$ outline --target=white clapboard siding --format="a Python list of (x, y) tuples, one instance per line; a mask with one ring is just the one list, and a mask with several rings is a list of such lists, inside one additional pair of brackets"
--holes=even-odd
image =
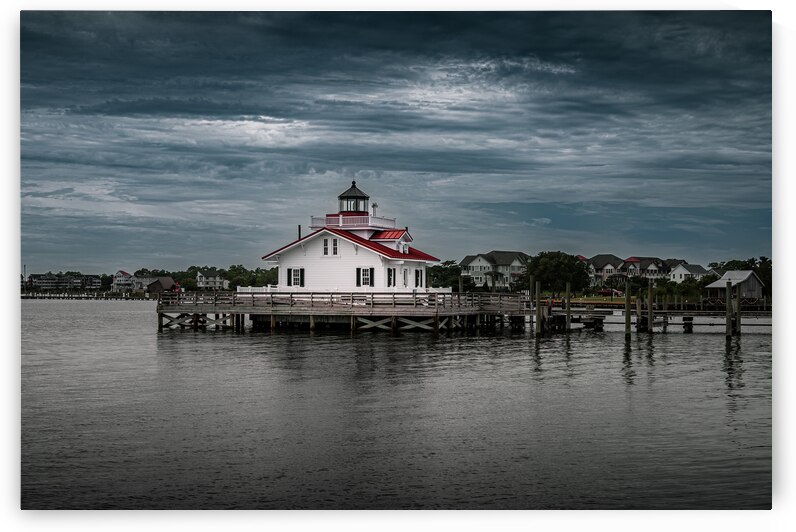
[[(397, 289), (412, 291), (414, 287), (416, 269), (423, 269), (423, 282), (424, 288), (426, 283), (425, 263), (405, 262), (401, 264), (394, 260), (384, 258), (371, 250), (354, 244), (342, 238), (338, 238), (338, 256), (332, 255), (332, 241), (335, 237), (327, 233), (320, 233), (299, 245), (279, 254), (279, 287), (287, 289), (296, 288), (287, 286), (287, 269), (304, 268), (305, 289), (321, 291), (393, 291), (392, 287), (388, 288), (386, 268), (396, 267)], [(374, 287), (356, 286), (356, 268), (374, 268)], [(329, 255), (323, 256), (323, 238), (329, 239)], [(407, 269), (407, 287), (403, 287), (403, 278), (402, 269)]]

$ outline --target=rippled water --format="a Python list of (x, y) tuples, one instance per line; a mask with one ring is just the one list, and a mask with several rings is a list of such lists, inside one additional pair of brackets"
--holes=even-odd
[(622, 333), (583, 332), (536, 341), (530, 335), (505, 332), (490, 336), (437, 336), (420, 332), (394, 337), (382, 332), (365, 334), (249, 333), (171, 331), (158, 334), (152, 302), (33, 301), (22, 301), (22, 507), (30, 508), (769, 508), (771, 504), (771, 335), (750, 333), (727, 343), (722, 334), (639, 335), (626, 344)]

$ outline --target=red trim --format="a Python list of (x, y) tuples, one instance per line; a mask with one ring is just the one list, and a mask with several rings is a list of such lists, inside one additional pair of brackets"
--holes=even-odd
[(400, 230), (389, 230), (379, 231), (373, 234), (370, 238), (370, 240), (397, 240), (401, 238), (407, 232), (404, 228)]
[(262, 257), (265, 260), (293, 246), (314, 236), (320, 232), (325, 231), (338, 236), (363, 247), (389, 258), (394, 259), (439, 262), (439, 259), (423, 252), (415, 248), (408, 247), (408, 253), (402, 253), (378, 243), (365, 239), (347, 231), (329, 227), (325, 227), (315, 231), (300, 239), (294, 241)]

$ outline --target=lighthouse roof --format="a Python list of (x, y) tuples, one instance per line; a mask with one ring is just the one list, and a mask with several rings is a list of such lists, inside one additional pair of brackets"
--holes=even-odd
[(339, 195), (337, 199), (352, 198), (360, 198), (369, 199), (369, 196), (359, 189), (356, 185), (356, 181), (354, 180), (351, 187), (347, 190)]

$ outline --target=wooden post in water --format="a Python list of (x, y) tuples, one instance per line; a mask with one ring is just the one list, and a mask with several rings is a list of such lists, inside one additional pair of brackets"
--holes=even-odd
[(648, 316), (648, 332), (653, 333), (653, 320), (654, 316), (653, 307), (653, 283), (652, 279), (649, 279), (648, 290), (648, 310), (647, 308)]
[(625, 337), (630, 339), (631, 333), (631, 300), (630, 283), (629, 279), (626, 279), (625, 288)]
[(566, 333), (570, 332), (571, 318), (570, 298), (571, 282), (568, 281), (566, 284), (565, 300), (566, 308)]
[(741, 334), (741, 283), (736, 284), (736, 333), (739, 337)]
[(727, 280), (726, 285), (725, 293), (726, 303), (726, 315), (725, 336), (728, 338), (732, 336), (732, 330), (731, 297), (731, 282)]
[(540, 281), (535, 281), (535, 322), (535, 336), (541, 336), (542, 332), (542, 325), (540, 293)]
[(163, 330), (163, 315), (162, 313), (158, 313), (158, 332), (162, 332)]
[(310, 331), (314, 331), (315, 329), (315, 319), (314, 315), (310, 314), (309, 317), (309, 327)]

